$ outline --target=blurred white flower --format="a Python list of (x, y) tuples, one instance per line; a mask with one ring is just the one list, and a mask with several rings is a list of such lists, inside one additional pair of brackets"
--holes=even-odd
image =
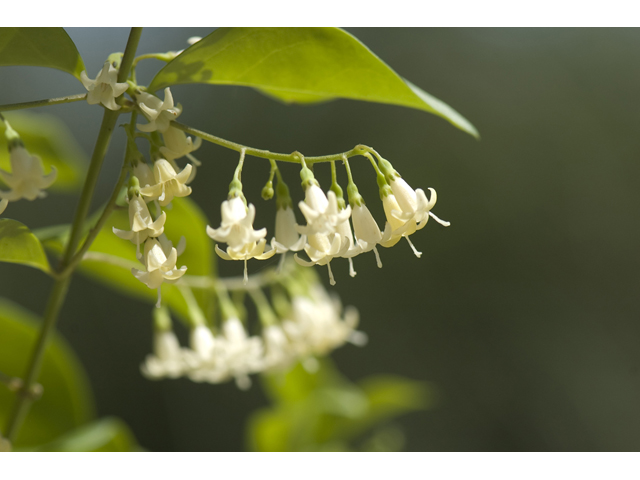
[(115, 98), (121, 96), (128, 88), (127, 82), (117, 83), (118, 70), (114, 68), (109, 61), (106, 61), (102, 69), (95, 80), (91, 80), (87, 75), (86, 71), (81, 72), (81, 81), (83, 85), (88, 91), (87, 98), (87, 102), (91, 105), (100, 103), (110, 110), (118, 110), (122, 107), (115, 102)]
[(167, 377), (172, 378), (177, 378), (183, 375), (187, 366), (185, 359), (185, 351), (180, 347), (179, 342), (173, 331), (169, 330), (157, 331), (154, 334), (154, 354), (148, 355), (145, 361), (141, 366), (141, 370), (144, 376), (150, 379), (158, 379)]
[(160, 148), (160, 153), (169, 161), (175, 160), (191, 153), (200, 147), (202, 143), (202, 139), (200, 137), (196, 137), (195, 143), (192, 138), (187, 136), (185, 132), (174, 127), (170, 127), (162, 133), (165, 145)]
[(4, 200), (0, 200), (0, 214), (2, 214), (6, 208), (8, 204), (8, 200), (6, 199), (2, 199)]

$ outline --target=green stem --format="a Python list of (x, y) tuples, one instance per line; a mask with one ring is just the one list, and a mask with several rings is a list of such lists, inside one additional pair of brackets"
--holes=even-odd
[[(82, 234), (84, 221), (88, 212), (95, 187), (103, 160), (107, 150), (111, 136), (120, 112), (105, 109), (102, 123), (94, 149), (89, 169), (76, 211), (70, 235), (59, 269), (63, 272), (73, 257)], [(48, 339), (54, 330), (57, 319), (65, 299), (72, 276), (68, 275), (56, 281), (50, 294), (41, 328), (26, 371), (24, 384), (20, 392), (30, 392), (39, 375), (44, 354)], [(23, 394), (19, 394), (8, 417), (5, 437), (10, 441), (14, 440), (25, 417), (32, 399)], [(141, 28), (132, 28), (126, 47), (117, 80), (121, 83), (128, 75), (141, 33)]]
[(202, 139), (226, 148), (240, 152), (244, 150), (246, 154), (251, 156), (285, 162), (301, 164), (303, 159), (308, 164), (334, 161), (361, 155), (366, 152), (373, 151), (370, 147), (363, 145), (358, 145), (352, 149), (346, 152), (329, 155), (312, 157), (304, 157), (298, 152), (294, 152), (290, 154), (276, 153), (245, 146), (207, 133), (174, 121), (170, 125), (189, 134), (200, 137)]
[(25, 109), (39, 107), (44, 106), (55, 105), (74, 102), (79, 101), (85, 99), (87, 94), (83, 93), (64, 97), (55, 98), (12, 104), (0, 105), (0, 111), (9, 111)]

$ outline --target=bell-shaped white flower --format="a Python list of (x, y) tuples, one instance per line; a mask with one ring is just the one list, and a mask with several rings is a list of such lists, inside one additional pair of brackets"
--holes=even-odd
[(147, 163), (143, 162), (138, 162), (134, 167), (133, 171), (134, 175), (138, 178), (141, 187), (155, 185), (156, 182), (152, 170)]
[(300, 233), (308, 235), (312, 235), (318, 233), (326, 235), (335, 233), (337, 226), (348, 219), (351, 214), (351, 207), (341, 210), (339, 209), (336, 195), (333, 191), (329, 191), (327, 197), (318, 185), (312, 184), (305, 189), (305, 202), (299, 202), (299, 207), (307, 221), (307, 225), (297, 228)]
[(196, 137), (195, 143), (192, 138), (187, 136), (185, 132), (174, 127), (170, 127), (163, 132), (164, 146), (160, 147), (160, 153), (169, 161), (175, 160), (191, 153), (199, 148), (202, 144), (202, 140), (200, 137)]
[(44, 170), (42, 162), (39, 156), (31, 155), (23, 145), (20, 143), (11, 148), (10, 155), (11, 173), (0, 169), (0, 178), (12, 189), (8, 191), (0, 191), (0, 199), (11, 201), (15, 201), (24, 198), (28, 200), (34, 200), (37, 198), (42, 198), (47, 195), (43, 190), (49, 187), (55, 181), (57, 174), (55, 167), (51, 167), (51, 171), (48, 175), (44, 175)]
[(166, 206), (172, 201), (174, 197), (184, 197), (191, 194), (191, 188), (186, 185), (190, 177), (192, 166), (188, 163), (181, 172), (177, 173), (171, 164), (166, 159), (158, 159), (155, 163), (153, 169), (154, 184), (145, 186), (140, 189), (140, 194), (151, 200), (157, 200), (161, 206)]
[(375, 254), (378, 267), (383, 267), (376, 247), (382, 238), (382, 234), (374, 218), (364, 203), (354, 205), (352, 212), (352, 221), (357, 244), (360, 246), (362, 252), (367, 252), (373, 250)]
[(122, 230), (113, 227), (114, 234), (123, 239), (132, 241), (135, 245), (139, 246), (151, 237), (157, 237), (163, 233), (166, 219), (166, 213), (164, 212), (154, 221), (144, 200), (139, 196), (135, 195), (129, 201), (129, 213), (130, 231)]
[(282, 270), (285, 260), (287, 251), (298, 251), (302, 249), (306, 242), (306, 236), (298, 233), (297, 228), (299, 227), (296, 221), (294, 211), (288, 204), (284, 209), (280, 207), (277, 209), (275, 225), (275, 236), (272, 240), (272, 244), (276, 249), (277, 253), (281, 254), (281, 258), (277, 270), (278, 274)]
[(173, 331), (169, 330), (157, 331), (154, 334), (154, 354), (147, 356), (145, 362), (141, 365), (141, 370), (144, 376), (150, 379), (158, 379), (167, 377), (172, 378), (177, 378), (183, 375), (186, 369), (185, 354), (184, 349), (181, 348), (178, 340)]
[(271, 257), (277, 252), (274, 247), (265, 252), (266, 240), (266, 227), (259, 230), (253, 230), (253, 223), (255, 216), (255, 207), (251, 204), (247, 207), (239, 196), (223, 202), (221, 208), (222, 221), (219, 229), (214, 229), (209, 226), (206, 227), (206, 232), (209, 237), (218, 242), (228, 243), (227, 251), (222, 250), (216, 245), (215, 250), (220, 257), (226, 260), (244, 260), (244, 273), (245, 283), (248, 279), (247, 260), (252, 258), (263, 260)]
[(394, 246), (403, 236), (407, 241), (418, 259), (422, 254), (415, 247), (408, 237), (425, 226), (430, 216), (434, 218), (437, 222), (445, 226), (450, 226), (449, 222), (443, 221), (436, 216), (431, 211), (437, 200), (436, 190), (429, 188), (431, 195), (429, 200), (422, 189), (412, 190), (404, 181), (396, 184), (396, 191), (402, 192), (405, 211), (393, 193), (383, 198), (383, 205), (387, 221), (380, 244), (385, 247)]
[(122, 107), (115, 102), (115, 98), (119, 97), (129, 88), (126, 82), (116, 84), (118, 72), (109, 61), (106, 61), (102, 69), (95, 80), (91, 80), (87, 75), (86, 71), (81, 72), (81, 82), (88, 91), (87, 98), (87, 102), (91, 105), (100, 103), (110, 110), (118, 110)]
[(338, 257), (345, 257), (350, 247), (349, 239), (336, 233), (326, 235), (319, 233), (308, 235), (304, 249), (310, 260), (308, 261), (301, 259), (297, 254), (293, 257), (299, 265), (307, 267), (315, 265), (327, 265), (331, 285), (335, 285), (336, 283), (330, 264), (332, 259)]
[(165, 252), (160, 242), (156, 239), (148, 239), (145, 244), (143, 260), (147, 271), (141, 271), (137, 269), (133, 268), (131, 270), (134, 276), (143, 283), (152, 289), (159, 289), (163, 282), (172, 283), (178, 280), (186, 272), (187, 268), (185, 265), (178, 269), (176, 265), (178, 254), (176, 249), (172, 247)]
[(400, 177), (396, 175), (389, 183), (398, 204), (404, 214), (404, 218), (410, 218), (414, 216), (419, 229), (424, 227), (430, 215), (437, 221), (444, 226), (448, 226), (451, 224), (440, 219), (430, 211), (436, 203), (437, 197), (434, 189), (429, 188), (431, 195), (431, 199), (427, 199), (425, 192), (421, 189), (414, 190)]
[(164, 91), (165, 96), (163, 101), (154, 95), (145, 92), (137, 93), (136, 100), (140, 109), (149, 121), (147, 125), (141, 124), (136, 125), (139, 130), (145, 132), (152, 132), (157, 130), (161, 132), (166, 132), (170, 127), (170, 122), (176, 119), (182, 113), (182, 107), (179, 105), (175, 106), (169, 86)]
[(278, 253), (283, 253), (287, 251), (298, 251), (302, 249), (306, 241), (306, 237), (304, 235), (300, 236), (297, 230), (298, 225), (296, 222), (294, 211), (290, 206), (286, 206), (286, 208), (278, 208), (276, 215), (275, 226), (275, 244), (278, 250)]

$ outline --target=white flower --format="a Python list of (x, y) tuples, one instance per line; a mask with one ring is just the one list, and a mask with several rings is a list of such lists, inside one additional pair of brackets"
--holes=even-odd
[(0, 201), (0, 214), (2, 214), (6, 208), (8, 204), (8, 200), (6, 199), (4, 199)]
[(299, 207), (307, 221), (307, 226), (302, 227), (298, 227), (298, 231), (303, 234), (310, 235), (317, 233), (328, 235), (335, 232), (338, 225), (348, 219), (351, 214), (351, 206), (339, 211), (336, 194), (332, 191), (328, 191), (328, 199), (318, 185), (311, 184), (305, 191), (305, 202), (299, 202)]
[(14, 201), (24, 198), (28, 200), (32, 200), (45, 197), (47, 193), (42, 190), (49, 187), (56, 180), (57, 172), (55, 168), (51, 166), (51, 171), (48, 175), (44, 175), (44, 171), (41, 159), (37, 155), (32, 155), (19, 143), (10, 149), (10, 153), (11, 173), (0, 169), (0, 178), (12, 189), (9, 191), (0, 191), (0, 198), (9, 201)]
[(138, 246), (143, 243), (150, 237), (157, 237), (163, 233), (164, 229), (164, 225), (166, 218), (166, 213), (164, 212), (154, 221), (144, 200), (140, 197), (136, 195), (129, 200), (129, 213), (130, 231), (122, 230), (113, 227), (113, 233), (125, 240), (129, 240)]
[(194, 381), (203, 381), (211, 383), (221, 383), (234, 376), (239, 388), (246, 390), (251, 384), (248, 374), (254, 373), (260, 370), (263, 352), (262, 340), (258, 337), (249, 337), (241, 321), (237, 318), (230, 318), (223, 323), (221, 336), (217, 337), (213, 355), (207, 360), (203, 360), (191, 366), (188, 372), (189, 377)]
[(306, 237), (304, 235), (300, 236), (297, 231), (297, 225), (293, 209), (289, 205), (285, 208), (278, 208), (276, 215), (275, 226), (275, 241), (274, 243), (278, 249), (278, 253), (283, 253), (287, 251), (298, 251), (302, 249), (306, 241)]
[(147, 197), (151, 200), (158, 200), (161, 206), (166, 206), (172, 201), (174, 197), (184, 197), (191, 194), (191, 188), (186, 185), (190, 177), (192, 166), (188, 163), (181, 172), (177, 173), (171, 164), (166, 159), (158, 159), (154, 165), (153, 171), (154, 183), (140, 188), (140, 194)]
[(270, 325), (263, 329), (264, 353), (261, 370), (280, 370), (285, 368), (291, 364), (295, 359), (295, 355), (281, 326), (275, 325)]
[(367, 341), (364, 333), (355, 330), (359, 320), (359, 315), (355, 307), (347, 307), (342, 318), (342, 305), (337, 297), (331, 298), (321, 286), (315, 285), (311, 291), (311, 297), (295, 296), (292, 301), (292, 319), (283, 321), (283, 328), (289, 339), (291, 346), (299, 357), (303, 357), (311, 355), (324, 355), (348, 341), (357, 345), (364, 345)]
[(202, 139), (198, 136), (194, 142), (191, 137), (187, 137), (185, 132), (174, 127), (170, 127), (163, 132), (164, 146), (160, 147), (160, 152), (167, 160), (171, 161), (185, 156), (198, 149), (202, 143)]
[(147, 356), (145, 362), (140, 368), (144, 376), (150, 379), (157, 379), (167, 377), (172, 378), (176, 378), (183, 375), (186, 367), (184, 350), (180, 346), (178, 340), (173, 331), (156, 331), (154, 335), (154, 354)]
[(362, 252), (367, 252), (373, 250), (375, 254), (378, 267), (383, 267), (375, 245), (382, 239), (382, 234), (375, 220), (366, 206), (362, 203), (353, 207), (352, 216), (353, 226), (357, 244), (360, 246)]
[(214, 337), (210, 329), (202, 324), (192, 329), (190, 333), (190, 345), (192, 350), (201, 358), (205, 360), (211, 359), (214, 353), (215, 341)]
[(153, 174), (153, 172), (147, 163), (143, 162), (138, 162), (134, 167), (134, 174), (138, 179), (141, 186), (147, 186), (156, 184)]
[(336, 257), (345, 257), (350, 247), (349, 239), (336, 233), (328, 235), (317, 233), (308, 236), (304, 249), (309, 257), (310, 261), (299, 258), (297, 254), (293, 256), (295, 260), (299, 265), (307, 267), (315, 265), (327, 265), (331, 286), (336, 284), (330, 265), (331, 260)]
[(396, 198), (398, 204), (407, 218), (415, 215), (415, 221), (419, 224), (418, 229), (422, 228), (430, 216), (444, 226), (448, 226), (451, 224), (440, 219), (430, 211), (436, 203), (437, 196), (434, 189), (430, 188), (431, 196), (430, 200), (426, 199), (426, 195), (422, 189), (413, 190), (401, 177), (397, 177), (388, 182)]
[(186, 271), (188, 267), (184, 266), (179, 269), (176, 266), (177, 258), (178, 254), (176, 249), (172, 247), (165, 251), (160, 243), (157, 239), (148, 239), (145, 244), (144, 253), (144, 263), (147, 271), (141, 271), (137, 269), (133, 268), (131, 270), (134, 276), (143, 283), (152, 289), (159, 289), (163, 282), (172, 283), (178, 280)]
[(121, 108), (120, 105), (116, 104), (115, 99), (120, 96), (127, 90), (128, 86), (127, 82), (121, 83), (116, 83), (117, 79), (118, 71), (107, 61), (98, 75), (95, 80), (91, 80), (87, 75), (86, 71), (81, 72), (81, 82), (88, 91), (87, 98), (87, 102), (91, 105), (100, 103), (110, 110), (117, 110)]
[(157, 130), (161, 132), (167, 131), (170, 127), (170, 122), (176, 119), (182, 113), (182, 108), (180, 105), (174, 106), (173, 98), (169, 86), (164, 91), (165, 97), (164, 102), (154, 95), (145, 92), (137, 93), (136, 100), (140, 109), (149, 121), (147, 125), (139, 124), (136, 125), (139, 130), (145, 132), (152, 132)]
[(221, 210), (222, 219), (220, 227), (216, 230), (207, 225), (206, 230), (207, 235), (218, 242), (223, 242), (228, 244), (226, 252), (216, 245), (215, 250), (220, 257), (226, 260), (243, 260), (245, 283), (248, 279), (247, 268), (247, 260), (253, 258), (263, 260), (271, 257), (277, 252), (274, 247), (265, 252), (266, 240), (266, 227), (259, 230), (253, 230), (253, 221), (255, 217), (255, 207), (250, 203), (247, 209), (241, 197), (235, 197), (222, 203)]
[(393, 246), (404, 236), (418, 259), (422, 254), (415, 247), (408, 237), (425, 226), (430, 216), (444, 226), (450, 226), (449, 222), (443, 221), (436, 216), (431, 211), (437, 200), (436, 190), (429, 188), (431, 198), (427, 199), (425, 192), (421, 189), (412, 190), (404, 180), (397, 178), (390, 183), (393, 192), (399, 192), (397, 197), (395, 193), (386, 196), (383, 200), (383, 205), (387, 219), (387, 223), (380, 244), (385, 247)]

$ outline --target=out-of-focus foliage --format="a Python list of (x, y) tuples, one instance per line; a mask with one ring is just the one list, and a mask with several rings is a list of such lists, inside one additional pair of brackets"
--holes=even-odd
[(111, 417), (107, 417), (85, 425), (65, 434), (53, 441), (33, 449), (35, 451), (60, 452), (125, 452), (140, 451), (141, 447), (138, 445), (135, 437), (128, 426), (120, 419)]
[(273, 403), (272, 407), (259, 410), (248, 419), (247, 442), (249, 449), (257, 451), (337, 451), (370, 450), (390, 451), (402, 449), (405, 435), (397, 427), (384, 425), (395, 417), (408, 412), (426, 409), (431, 403), (431, 392), (426, 384), (397, 376), (385, 375), (373, 376), (355, 384), (343, 377), (332, 365), (329, 359), (324, 359), (316, 373), (309, 373), (299, 364), (288, 373), (264, 375), (265, 390)]
[(4, 27), (0, 36), (0, 66), (10, 66), (14, 65), (37, 66), (55, 68), (70, 73), (79, 79), (81, 72), (86, 69), (76, 46), (62, 27), (48, 28)]
[[(69, 130), (62, 121), (54, 116), (21, 112), (9, 112), (3, 114), (10, 124), (19, 134), (27, 150), (33, 155), (39, 156), (42, 160), (45, 173), (49, 173), (51, 167), (55, 167), (57, 171), (56, 180), (47, 191), (78, 191), (82, 185), (86, 162), (86, 156)], [(0, 135), (0, 168), (11, 172), (9, 153), (4, 135)], [(4, 132), (4, 123), (0, 121), (0, 131)]]
[(24, 225), (17, 221), (9, 219), (0, 219), (0, 262), (18, 263), (40, 269), (45, 272), (50, 272), (50, 266), (41, 243), (35, 235)]
[[(111, 288), (121, 293), (153, 303), (157, 301), (157, 291), (150, 289), (131, 274), (131, 267), (144, 271), (144, 267), (136, 258), (136, 247), (133, 243), (121, 239), (113, 233), (112, 227), (126, 230), (130, 230), (128, 210), (126, 206), (115, 210), (105, 224), (89, 250), (87, 258), (81, 263), (80, 271)], [(197, 204), (188, 198), (176, 198), (172, 201), (171, 220), (166, 223), (164, 232), (176, 247), (182, 235), (187, 239), (187, 249), (178, 259), (178, 266), (188, 265), (187, 274), (199, 276), (212, 275), (214, 260), (212, 243), (206, 234), (207, 219)], [(176, 286), (165, 283), (162, 287), (162, 299), (173, 311), (184, 319), (188, 317), (188, 307), (182, 294)], [(56, 235), (44, 241), (44, 246), (58, 253), (62, 251), (65, 239), (65, 228), (58, 231), (46, 229)], [(213, 311), (213, 295), (204, 289), (193, 293), (205, 313)], [(38, 234), (46, 237), (46, 230)]]
[(250, 86), (286, 103), (313, 104), (336, 98), (342, 98), (398, 105), (422, 110), (440, 116), (467, 133), (477, 137), (478, 133), (472, 124), (452, 108), (403, 79), (354, 36), (338, 28), (219, 28), (205, 38), (188, 48), (164, 67), (151, 82), (149, 89), (153, 91), (172, 85), (190, 83)]
[[(44, 395), (33, 404), (16, 440), (14, 448), (33, 448), (38, 445), (55, 440), (58, 436), (67, 433), (93, 419), (94, 403), (86, 376), (77, 358), (61, 337), (54, 334), (45, 351), (42, 369), (38, 381), (44, 389)], [(41, 320), (31, 313), (8, 300), (0, 298), (0, 372), (11, 377), (21, 378), (25, 371), (28, 359), (36, 340)], [(0, 426), (4, 427), (15, 397), (14, 393), (0, 383)]]

